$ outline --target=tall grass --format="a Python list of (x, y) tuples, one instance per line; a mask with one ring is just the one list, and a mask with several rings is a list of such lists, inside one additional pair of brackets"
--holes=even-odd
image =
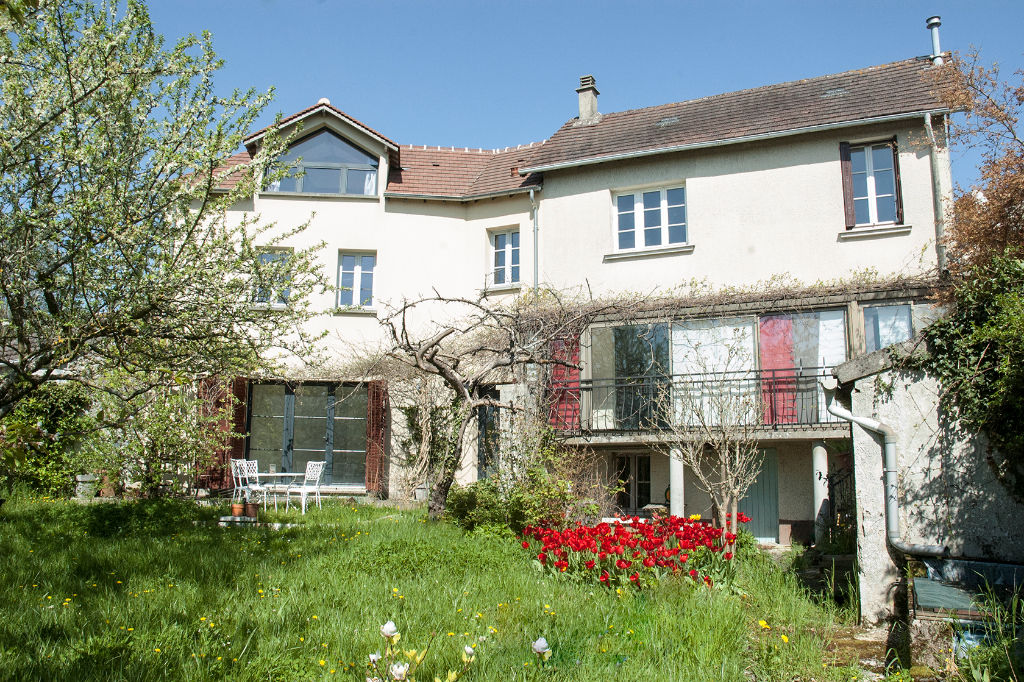
[[(757, 555), (741, 566), (737, 592), (694, 588), (674, 579), (644, 593), (559, 581), (537, 571), (517, 542), (465, 533), (454, 526), (426, 522), (420, 513), (329, 503), (305, 516), (277, 515), (303, 525), (278, 531), (259, 528), (220, 528), (209, 523), (220, 510), (203, 510), (187, 503), (89, 505), (20, 499), (0, 509), (0, 678), (61, 680), (364, 679), (366, 656), (383, 648), (379, 625), (393, 619), (402, 633), (401, 647), (420, 649), (431, 641), (431, 650), (417, 676), (422, 681), (462, 666), (462, 646), (475, 644), (477, 653), (466, 679), (491, 680), (712, 680), (817, 678), (850, 680), (852, 670), (833, 667), (825, 650), (835, 615), (811, 602), (791, 578)], [(531, 652), (530, 643), (541, 635), (551, 644), (552, 657), (544, 664)]]

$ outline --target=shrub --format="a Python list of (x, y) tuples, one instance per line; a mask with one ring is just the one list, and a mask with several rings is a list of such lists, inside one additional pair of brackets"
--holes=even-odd
[(74, 486), (74, 476), (87, 470), (91, 462), (87, 448), (81, 447), (94, 428), (93, 420), (87, 413), (90, 403), (84, 387), (78, 383), (45, 384), (30, 396), (21, 400), (10, 414), (0, 421), (2, 460), (11, 464), (17, 461), (17, 467), (10, 471), (11, 482), (21, 482), (33, 489), (52, 495), (68, 495)]

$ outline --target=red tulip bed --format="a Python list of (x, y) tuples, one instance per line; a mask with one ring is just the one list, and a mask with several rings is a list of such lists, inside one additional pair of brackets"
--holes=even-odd
[[(561, 530), (545, 527), (526, 527), (521, 547), (536, 554), (535, 562), (541, 569), (566, 578), (598, 582), (606, 586), (633, 585), (639, 587), (649, 586), (670, 575), (677, 575), (687, 580), (710, 587), (728, 583), (733, 574), (733, 554), (730, 550), (736, 536), (699, 519), (670, 516), (651, 519), (633, 518), (590, 526), (579, 525)], [(749, 517), (740, 513), (737, 520), (742, 523), (749, 522)]]

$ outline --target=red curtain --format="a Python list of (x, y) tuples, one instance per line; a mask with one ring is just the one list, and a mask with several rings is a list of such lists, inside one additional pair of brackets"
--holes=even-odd
[(574, 367), (556, 363), (551, 365), (550, 381), (548, 393), (549, 424), (553, 429), (575, 431), (580, 429), (580, 381), (579, 356), (579, 337), (568, 339), (559, 339), (551, 342), (551, 356), (553, 360), (572, 364)]
[(796, 395), (796, 379), (794, 355), (793, 320), (788, 316), (761, 317), (759, 324), (759, 342), (760, 364), (762, 381), (761, 385), (765, 425), (797, 423)]

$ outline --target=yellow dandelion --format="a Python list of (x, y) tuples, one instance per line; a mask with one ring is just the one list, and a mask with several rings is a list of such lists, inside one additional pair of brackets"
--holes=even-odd
[(781, 638), (784, 643), (788, 643), (789, 639), (787, 635), (783, 634), (782, 633)]
[(769, 630), (771, 629), (767, 622), (762, 619), (757, 622), (762, 629)]

